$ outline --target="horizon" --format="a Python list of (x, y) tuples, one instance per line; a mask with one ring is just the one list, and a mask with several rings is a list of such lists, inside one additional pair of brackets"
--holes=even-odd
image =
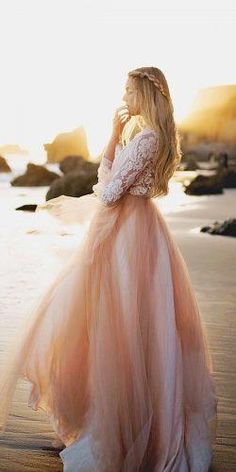
[[(17, 144), (35, 153), (43, 152), (43, 144), (50, 142), (60, 133), (72, 131), (82, 125), (86, 131), (90, 152), (93, 157), (99, 154), (110, 134), (113, 112), (121, 103), (127, 71), (145, 65), (155, 65), (163, 71), (167, 79), (174, 107), (176, 123), (180, 124), (188, 114), (199, 91), (211, 87), (235, 85), (236, 67), (227, 51), (236, 39), (236, 11), (229, 7), (230, 3), (226, 1), (223, 9), (218, 1), (198, 2), (198, 8), (189, 7), (187, 0), (181, 0), (174, 10), (168, 0), (163, 8), (160, 2), (149, 0), (144, 8), (139, 0), (126, 3), (122, 0), (117, 4), (102, 0), (94, 6), (88, 1), (62, 0), (58, 5), (54, 0), (49, 4), (44, 1), (34, 5), (28, 0), (22, 0), (20, 6), (16, 0), (9, 0), (2, 9), (0, 39), (2, 74), (2, 85), (0, 89), (1, 114), (0, 145)], [(143, 34), (138, 34), (140, 27)]]

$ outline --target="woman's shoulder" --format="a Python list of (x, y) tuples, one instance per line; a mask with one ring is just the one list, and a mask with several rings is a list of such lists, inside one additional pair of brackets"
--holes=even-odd
[(153, 140), (154, 137), (156, 141), (157, 137), (158, 139), (158, 134), (157, 130), (150, 128), (143, 128), (143, 129), (136, 133), (134, 137), (130, 140), (128, 144), (132, 145), (137, 143), (137, 142), (145, 140), (145, 141), (149, 138), (151, 138)]
[(150, 128), (145, 128), (136, 134), (133, 140), (135, 145), (139, 147), (141, 147), (141, 149), (150, 149), (155, 148), (158, 144), (158, 134), (157, 130)]
[(158, 133), (156, 130), (149, 128), (145, 128), (138, 132), (130, 142), (123, 148), (122, 152), (124, 157), (127, 156), (127, 159), (130, 159), (132, 161), (140, 160), (140, 157), (144, 158), (150, 157), (156, 154), (156, 152), (158, 145)]
[(123, 144), (119, 149), (117, 144), (117, 148), (118, 154), (122, 153), (126, 154), (133, 150), (136, 150), (141, 144), (141, 147), (146, 147), (151, 145), (151, 143), (154, 147), (157, 143), (158, 141), (158, 131), (150, 128), (143, 128), (142, 130), (138, 131), (135, 135), (127, 144)]
[(136, 142), (137, 141), (147, 141), (149, 137), (152, 140), (150, 141), (156, 142), (158, 139), (158, 131), (152, 128), (143, 128), (141, 131), (136, 134), (132, 141)]

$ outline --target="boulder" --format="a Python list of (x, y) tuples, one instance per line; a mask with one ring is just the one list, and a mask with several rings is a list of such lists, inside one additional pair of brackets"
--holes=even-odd
[(52, 163), (59, 162), (65, 158), (65, 156), (75, 155), (81, 156), (85, 159), (89, 159), (89, 152), (87, 140), (87, 136), (84, 128), (81, 126), (70, 132), (66, 132), (58, 134), (52, 142), (44, 144), (44, 148), (47, 154), (47, 162)]
[(193, 102), (189, 113), (184, 120), (182, 120), (180, 128), (192, 136), (189, 136), (188, 145), (193, 138), (199, 140), (224, 142), (230, 144), (236, 142), (236, 84), (228, 85), (220, 85), (209, 87), (199, 90)]
[(35, 204), (27, 204), (23, 205), (19, 207), (16, 208), (16, 210), (28, 211), (33, 212), (36, 210), (37, 205)]
[(226, 188), (236, 188), (236, 171), (232, 170), (228, 170), (224, 172), (223, 181), (223, 187)]
[(187, 158), (185, 162), (183, 164), (183, 170), (186, 171), (194, 171), (198, 169), (199, 169), (198, 165), (196, 161), (193, 157), (188, 157), (190, 158)]
[(86, 172), (96, 172), (98, 168), (98, 164), (90, 161), (86, 160), (81, 156), (71, 155), (73, 156), (68, 156), (63, 159), (59, 164), (59, 167), (61, 171), (65, 174), (70, 172), (83, 170)]
[(23, 155), (29, 155), (29, 151), (26, 149), (21, 148), (18, 144), (8, 144), (0, 146), (0, 153), (7, 154), (13, 154), (18, 155), (16, 154)]
[(6, 160), (4, 157), (0, 156), (0, 172), (4, 172), (6, 173), (11, 172), (11, 169)]
[(211, 225), (202, 227), (200, 231), (210, 233), (208, 234), (227, 236), (236, 237), (236, 218), (230, 218), (221, 223), (217, 221), (212, 224)]
[(53, 181), (61, 177), (60, 176), (54, 172), (50, 171), (46, 168), (44, 166), (38, 165), (32, 163), (28, 163), (27, 168), (25, 174), (16, 177), (16, 178), (11, 181), (11, 185), (14, 186), (46, 186), (50, 185)]
[(199, 175), (187, 186), (185, 186), (184, 192), (189, 195), (199, 195), (218, 194), (222, 194), (223, 192), (223, 185), (222, 176), (217, 174), (212, 176), (207, 176)]
[(46, 195), (46, 201), (59, 196), (62, 195), (77, 197), (92, 193), (93, 191), (93, 187), (97, 182), (97, 170), (95, 167), (94, 171), (85, 172), (84, 170), (70, 172), (61, 177), (52, 183), (52, 184)]

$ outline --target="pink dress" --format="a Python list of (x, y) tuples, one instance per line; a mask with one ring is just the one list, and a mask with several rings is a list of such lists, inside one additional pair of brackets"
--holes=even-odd
[(33, 384), (28, 405), (35, 409), (41, 408), (46, 411), (56, 432), (66, 446), (60, 455), (64, 465), (64, 472), (207, 472), (212, 459), (213, 452), (208, 423), (216, 416), (217, 402), (207, 339), (186, 265), (160, 210), (147, 193), (153, 184), (155, 151), (158, 144), (158, 134), (153, 130), (145, 128), (126, 147), (117, 146), (113, 164), (104, 155), (98, 171), (98, 182), (93, 189), (95, 193), (78, 198), (62, 196), (49, 201), (43, 208), (65, 221), (89, 221), (88, 231), (69, 262), (43, 296), (35, 310), (0, 382), (0, 413), (1, 427), (5, 425), (17, 379), (22, 376)]

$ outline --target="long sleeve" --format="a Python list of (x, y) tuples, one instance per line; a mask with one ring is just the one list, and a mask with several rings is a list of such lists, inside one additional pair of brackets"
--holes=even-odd
[[(112, 173), (112, 167), (113, 161), (107, 158), (105, 154), (104, 154), (100, 162), (97, 173), (98, 180), (97, 184), (94, 185), (93, 188), (94, 193), (98, 196), (102, 191), (105, 185), (106, 185), (110, 182)], [(115, 150), (115, 156), (122, 150), (122, 146), (119, 144), (117, 144)]]
[(112, 165), (112, 161), (109, 159), (104, 155), (101, 160), (98, 170), (98, 183), (107, 184), (110, 178)]
[(136, 137), (122, 150), (122, 164), (112, 176), (108, 184), (104, 186), (98, 194), (99, 199), (107, 206), (112, 205), (124, 194), (148, 165), (150, 165), (156, 151), (157, 143), (157, 136), (151, 129), (150, 132), (144, 134)]

